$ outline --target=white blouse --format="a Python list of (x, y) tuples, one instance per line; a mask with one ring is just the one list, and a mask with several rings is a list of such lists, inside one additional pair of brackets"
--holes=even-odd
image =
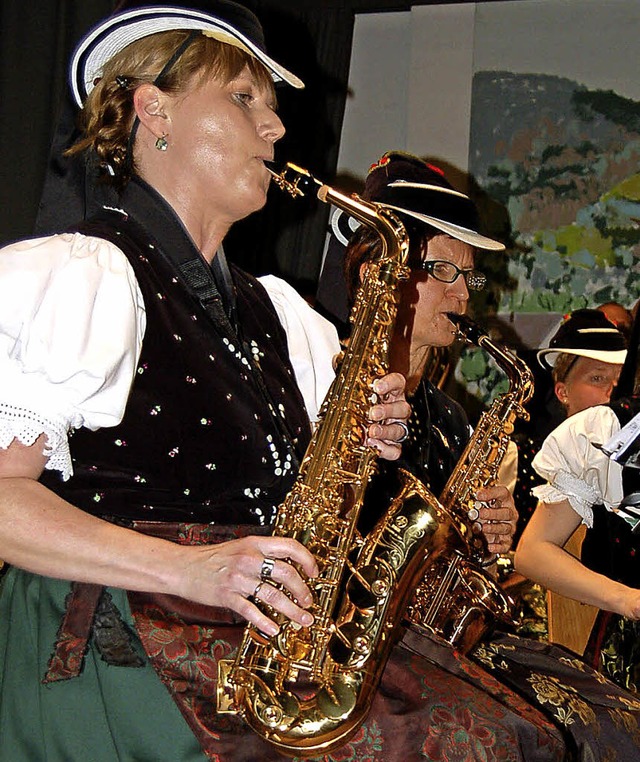
[(311, 422), (316, 424), (320, 406), (335, 375), (333, 365), (334, 358), (341, 350), (335, 326), (312, 309), (308, 303), (286, 282), (272, 275), (258, 278), (267, 291), (287, 334), (288, 348), (297, 383), (302, 393)]
[[(18, 242), (0, 249), (0, 448), (7, 448), (15, 438), (28, 446), (44, 433), (46, 440), (47, 469), (58, 470), (66, 480), (72, 473), (67, 434), (73, 429), (84, 427), (94, 430), (104, 426), (115, 426), (121, 421), (138, 362), (146, 325), (143, 299), (133, 271), (123, 252), (109, 241), (76, 233)], [(334, 326), (317, 314), (290, 286), (271, 275), (263, 280), (287, 333), (293, 367), (311, 419), (315, 420), (320, 404), (333, 377), (332, 361), (340, 346)]]
[(593, 505), (604, 504), (607, 509), (612, 510), (618, 506), (623, 498), (622, 467), (603, 453), (595, 444), (603, 445), (620, 430), (619, 420), (611, 409), (605, 406), (595, 406), (573, 415), (557, 427), (547, 438), (532, 462), (532, 468), (549, 483), (533, 489), (533, 494), (543, 503), (555, 503), (567, 500), (589, 528), (593, 526)]

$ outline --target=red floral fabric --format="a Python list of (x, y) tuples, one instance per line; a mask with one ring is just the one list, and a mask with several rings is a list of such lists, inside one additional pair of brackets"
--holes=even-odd
[[(317, 758), (332, 762), (366, 761), (379, 762), (411, 762), (415, 760), (525, 760), (532, 762), (563, 759), (565, 746), (558, 731), (534, 708), (471, 662), (458, 658), (452, 650), (408, 632), (404, 645), (394, 648), (366, 722), (341, 749)], [(216, 713), (216, 692), (219, 660), (234, 657), (244, 628), (224, 610), (195, 605), (178, 598), (129, 592), (128, 595), (138, 635), (148, 656), (209, 758), (217, 762), (250, 762), (286, 759), (258, 736), (239, 717)], [(248, 530), (243, 527), (219, 528), (198, 524), (169, 525), (148, 523), (135, 528), (186, 544), (204, 544), (240, 536)]]

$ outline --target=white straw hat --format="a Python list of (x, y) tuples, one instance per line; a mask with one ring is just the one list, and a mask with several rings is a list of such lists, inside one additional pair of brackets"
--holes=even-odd
[(70, 84), (75, 102), (81, 107), (101, 75), (103, 67), (114, 55), (133, 42), (152, 34), (175, 30), (199, 30), (225, 43), (237, 46), (256, 58), (270, 71), (274, 82), (285, 82), (296, 88), (303, 88), (305, 83), (267, 55), (262, 28), (258, 19), (246, 8), (228, 0), (213, 0), (206, 6), (211, 8), (211, 12), (171, 6), (145, 6), (117, 13), (105, 19), (84, 36), (73, 53), (70, 66)]
[[(362, 198), (380, 203), (389, 208), (414, 218), (450, 236), (479, 249), (502, 252), (505, 248), (503, 243), (488, 237), (479, 232), (480, 223), (475, 205), (469, 197), (453, 188), (440, 169), (411, 154), (398, 151), (391, 151), (384, 154), (370, 169), (365, 182)], [(341, 216), (347, 213), (337, 212), (332, 219), (334, 229), (342, 225)], [(348, 235), (341, 234), (341, 238), (348, 240)]]

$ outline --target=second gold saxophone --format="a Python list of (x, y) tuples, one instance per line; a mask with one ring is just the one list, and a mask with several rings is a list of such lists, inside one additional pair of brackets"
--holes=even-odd
[(376, 231), (381, 239), (380, 256), (368, 267), (351, 313), (352, 333), (335, 378), (321, 409), (320, 421), (303, 460), (296, 483), (277, 512), (274, 535), (292, 537), (306, 546), (318, 561), (320, 575), (308, 581), (314, 600), (310, 610), (315, 620), (309, 628), (296, 627), (288, 620), (269, 611), (281, 628), (277, 635), (269, 638), (249, 624), (245, 632), (235, 663), (219, 678), (218, 709), (239, 712), (251, 728), (282, 753), (305, 757), (326, 753), (344, 744), (365, 720), (391, 650), (402, 631), (402, 620), (408, 601), (422, 575), (427, 551), (434, 557), (449, 544), (450, 534), (457, 531), (439, 504), (419, 482), (407, 474), (403, 493), (364, 542), (359, 536), (357, 525), (365, 490), (375, 468), (377, 452), (363, 443), (368, 410), (373, 402), (372, 382), (388, 371), (388, 350), (397, 311), (397, 281), (407, 277), (408, 239), (403, 225), (393, 213), (377, 204), (366, 202), (356, 196), (348, 197), (319, 182), (304, 170), (291, 165), (274, 180), (295, 197), (316, 186), (317, 198), (340, 207)]
[(470, 651), (496, 620), (506, 624), (516, 624), (512, 617), (514, 602), (499, 587), (483, 567), (485, 559), (485, 543), (477, 517), (475, 495), (482, 488), (496, 483), (500, 466), (506, 453), (515, 422), (518, 418), (529, 419), (525, 405), (532, 396), (534, 388), (531, 370), (519, 357), (495, 342), (475, 323), (464, 315), (448, 314), (457, 329), (459, 338), (483, 348), (507, 375), (510, 383), (508, 391), (498, 396), (482, 415), (456, 466), (448, 479), (439, 499), (448, 516), (459, 526), (469, 529), (458, 534), (459, 543), (453, 544), (432, 563), (409, 604), (406, 616), (411, 625), (441, 638), (464, 653)]

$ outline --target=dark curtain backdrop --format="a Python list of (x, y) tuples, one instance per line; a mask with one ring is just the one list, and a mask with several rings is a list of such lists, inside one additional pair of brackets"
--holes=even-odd
[[(307, 9), (302, 1), (294, 11), (273, 9), (267, 0), (257, 3), (257, 12), (265, 27), (266, 39), (277, 60), (301, 76), (307, 85), (303, 92), (284, 87), (279, 93), (280, 112), (288, 132), (276, 148), (276, 156), (279, 162), (291, 161), (306, 168), (323, 181), (332, 182), (336, 171), (340, 137), (346, 101), (354, 21), (354, 12), (338, 2), (338, 7)], [(239, 224), (230, 233), (229, 244), (238, 255), (244, 250), (245, 266), (252, 272), (280, 272), (304, 292), (311, 293), (315, 290), (314, 283), (319, 273), (329, 211), (328, 206), (313, 200), (294, 200), (272, 187), (267, 205), (263, 211)]]
[[(0, 244), (33, 234), (48, 165), (49, 149), (62, 115), (69, 130), (73, 116), (69, 108), (62, 110), (67, 97), (66, 64), (78, 38), (95, 22), (112, 11), (115, 3), (110, 0), (38, 0), (37, 5), (19, 0), (2, 0), (0, 7), (0, 163), (3, 169), (0, 196)], [(335, 172), (347, 87), (354, 17), (354, 11), (340, 2), (335, 7), (307, 8), (302, 2), (289, 9), (269, 0), (246, 2), (262, 19), (271, 55), (302, 77), (308, 88), (301, 92), (286, 88), (279, 91), (280, 111), (289, 132), (277, 147), (278, 161), (290, 160), (308, 168), (321, 179), (331, 182)], [(319, 202), (295, 202), (273, 187), (265, 210), (236, 225), (229, 234), (227, 248), (230, 257), (253, 273), (278, 272), (302, 289), (311, 292), (320, 267), (328, 209)], [(38, 232), (52, 232), (76, 221), (79, 206), (69, 198), (69, 189), (50, 172)]]

